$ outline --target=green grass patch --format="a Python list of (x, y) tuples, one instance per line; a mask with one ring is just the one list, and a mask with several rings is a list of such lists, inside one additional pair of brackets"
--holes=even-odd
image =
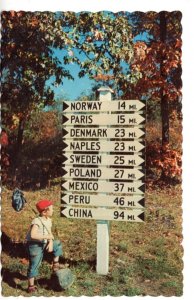
[(126, 253), (127, 253), (128, 248), (128, 244), (125, 242), (121, 242), (120, 244), (119, 242), (118, 249), (118, 250), (123, 252)]
[(179, 273), (179, 271), (176, 266), (170, 264), (165, 257), (158, 257), (151, 259), (139, 257), (137, 262), (136, 265), (138, 271), (140, 275), (141, 276), (145, 279), (162, 279), (167, 277), (168, 276), (177, 276)]
[(124, 293), (125, 296), (137, 296), (142, 294), (141, 290), (139, 288), (133, 287), (131, 287), (127, 289)]
[(102, 289), (101, 296), (119, 296), (123, 295), (122, 292), (121, 293), (118, 287), (119, 286), (114, 285), (108, 285), (106, 286)]
[[(110, 222), (110, 232), (109, 271), (108, 275), (103, 276), (96, 273), (96, 220), (77, 220), (61, 218), (59, 210), (60, 204), (60, 186), (55, 185), (51, 188), (25, 192), (25, 196), (28, 202), (34, 207), (37, 199), (46, 198), (54, 200), (53, 231), (54, 235), (62, 242), (64, 253), (62, 263), (67, 264), (76, 278), (74, 284), (66, 291), (56, 292), (49, 288), (49, 280), (51, 273), (50, 261), (44, 260), (40, 268), (40, 274), (38, 278), (39, 288), (37, 296), (73, 296), (75, 297), (84, 295), (89, 296), (120, 296), (153, 295), (178, 296), (182, 295), (182, 255), (183, 251), (180, 239), (182, 232), (180, 216), (181, 210), (181, 206), (180, 187), (172, 187), (171, 189), (155, 190), (147, 192), (147, 202), (148, 212), (151, 216), (150, 222), (140, 223), (116, 222)], [(27, 285), (27, 281), (26, 274), (28, 265), (22, 263), (22, 259), (27, 257), (20, 251), (20, 247), (16, 246), (11, 242), (10, 245), (5, 243), (1, 254), (4, 273), (2, 277), (2, 296), (29, 296), (26, 291)], [(5, 189), (2, 194), (2, 232), (4, 232), (6, 239), (12, 241), (16, 239), (16, 233), (20, 243), (24, 240), (26, 233), (34, 215), (27, 205), (21, 213), (16, 213), (11, 207), (11, 191)], [(173, 224), (176, 226), (171, 226), (172, 220), (169, 216), (173, 216)], [(16, 278), (16, 284), (13, 283)]]
[(171, 293), (175, 295), (176, 296), (182, 296), (183, 294), (183, 288), (182, 284), (178, 283), (180, 282), (174, 281), (166, 281), (161, 284), (160, 288), (163, 293), (169, 293), (167, 294)]
[[(5, 269), (10, 271), (10, 273), (16, 273), (25, 274), (27, 271), (27, 267), (28, 266), (24, 265), (15, 259), (12, 259), (7, 265), (6, 263)], [(3, 273), (4, 268), (2, 271)]]

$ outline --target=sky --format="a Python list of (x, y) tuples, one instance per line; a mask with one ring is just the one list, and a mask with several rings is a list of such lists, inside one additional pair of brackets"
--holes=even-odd
[[(54, 91), (55, 95), (55, 99), (60, 99), (74, 100), (81, 96), (82, 94), (87, 95), (89, 95), (92, 91), (92, 87), (96, 82), (97, 81), (91, 79), (90, 80), (86, 73), (85, 77), (79, 78), (78, 74), (81, 69), (80, 68), (76, 63), (72, 63), (68, 65), (64, 65), (63, 62), (63, 56), (68, 55), (66, 50), (60, 50), (52, 49), (54, 50), (54, 54), (60, 61), (64, 67), (66, 69), (70, 71), (70, 73), (74, 78), (74, 80), (69, 80), (68, 78), (64, 78), (62, 82), (63, 83), (56, 87), (52, 85), (51, 84), (53, 80), (54, 79), (48, 80), (47, 85), (51, 85), (50, 86)], [(138, 40), (141, 40), (148, 41), (148, 35), (145, 33), (139, 35), (134, 38), (134, 42)], [(78, 51), (73, 50), (75, 53), (79, 58), (82, 62), (85, 58), (84, 54), (79, 54)], [(123, 62), (123, 68), (125, 67)]]
[[(57, 87), (52, 87), (55, 93), (55, 99), (59, 99), (63, 98), (69, 100), (74, 100), (80, 96), (83, 92), (86, 95), (90, 94), (92, 86), (95, 82), (94, 80), (89, 79), (88, 75), (83, 77), (84, 78), (80, 78), (79, 79), (78, 74), (80, 70), (79, 66), (75, 63), (68, 65), (65, 66), (65, 69), (69, 70), (71, 75), (74, 77), (74, 80), (69, 80), (68, 78), (64, 78), (63, 80), (63, 84), (62, 84)], [(62, 52), (61, 54), (59, 50), (54, 53), (60, 58), (62, 57)], [(49, 85), (51, 81), (48, 81)]]

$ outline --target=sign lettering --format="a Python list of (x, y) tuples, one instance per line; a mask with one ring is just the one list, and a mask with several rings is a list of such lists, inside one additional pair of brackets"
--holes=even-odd
[(143, 178), (145, 174), (143, 170), (139, 170), (138, 168), (128, 169), (113, 168), (103, 167), (84, 167), (66, 166), (64, 167), (63, 168), (65, 173), (64, 178), (68, 179), (75, 178), (86, 178), (101, 179), (105, 179), (110, 178), (108, 179), (123, 180), (128, 180), (126, 179), (133, 180), (138, 180)]
[(110, 128), (106, 127), (96, 128), (76, 128), (68, 126), (64, 129), (63, 136), (67, 139), (79, 138), (80, 139), (89, 139), (93, 138), (108, 139), (106, 138), (113, 139), (124, 139), (122, 138), (129, 139), (137, 139), (142, 138), (145, 136), (145, 132), (144, 128), (137, 128), (139, 127), (131, 128)]
[(144, 142), (134, 141), (109, 141), (105, 140), (101, 141), (78, 141), (66, 140), (64, 143), (64, 150), (67, 151), (86, 151), (92, 152), (90, 151), (107, 152), (136, 152), (134, 153), (139, 152), (145, 149), (145, 144)]
[(117, 101), (112, 101), (110, 106), (110, 101), (102, 101), (104, 102), (98, 101), (68, 101), (64, 102), (63, 108), (65, 113), (70, 112), (92, 112), (90, 111), (97, 112), (106, 112), (108, 111), (113, 112), (117, 111), (136, 112), (146, 108), (145, 107), (145, 101), (135, 100), (115, 100)]
[(145, 124), (145, 118), (139, 114), (138, 113), (128, 114), (112, 114), (105, 113), (101, 114), (69, 114), (64, 116), (63, 119), (63, 125), (67, 126), (70, 125), (100, 125), (116, 125), (114, 124), (123, 125), (136, 125)]
[(63, 165), (73, 165), (77, 166), (82, 165), (82, 166), (91, 165), (96, 165), (107, 166), (114, 167), (112, 166), (119, 167), (131, 168), (134, 167), (143, 166), (145, 162), (145, 161), (143, 156), (139, 154), (119, 155), (109, 154), (103, 155), (103, 153), (97, 154), (86, 154), (88, 153), (82, 154), (78, 154), (69, 152), (65, 152), (67, 153), (64, 153), (64, 161)]
[(92, 181), (68, 180), (62, 184), (62, 186), (66, 192), (67, 191), (74, 192), (78, 191), (85, 192), (83, 191), (89, 192), (93, 192), (106, 193), (110, 194), (111, 193), (117, 193), (121, 194), (125, 193), (136, 194), (143, 194), (145, 190), (145, 185), (142, 181), (122, 182), (110, 182), (102, 180), (98, 181)]
[(106, 220), (125, 221), (136, 222), (140, 222), (144, 221), (144, 211), (140, 209), (134, 210), (125, 210), (117, 209), (119, 210), (114, 209), (94, 208), (77, 208), (69, 206), (65, 206), (61, 208), (61, 216), (68, 218), (83, 219), (93, 219), (100, 220), (104, 219)]
[(118, 196), (111, 195), (97, 194), (99, 195), (93, 194), (80, 194), (66, 193), (68, 194), (63, 194), (62, 199), (62, 204), (68, 205), (79, 206), (98, 206), (105, 207), (103, 206), (110, 207), (118, 207), (137, 208), (143, 208), (145, 204), (145, 200), (143, 196), (142, 195), (138, 195)]
[[(108, 101), (109, 97), (99, 98), (104, 101), (65, 101), (63, 109), (63, 136), (64, 148), (63, 152), (64, 160), (62, 168), (64, 172), (62, 187), (62, 208), (61, 215), (67, 218), (84, 219), (109, 220), (133, 222), (143, 222), (145, 201), (144, 197), (145, 189), (145, 185), (144, 181), (145, 175), (145, 110), (146, 106), (144, 101), (136, 100), (122, 100)], [(105, 90), (102, 87), (101, 92)]]

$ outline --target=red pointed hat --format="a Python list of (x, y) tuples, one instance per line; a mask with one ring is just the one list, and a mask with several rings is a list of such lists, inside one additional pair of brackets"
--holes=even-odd
[(44, 211), (45, 209), (51, 205), (53, 205), (53, 202), (49, 200), (45, 199), (41, 200), (36, 204), (37, 211), (38, 210), (40, 212)]

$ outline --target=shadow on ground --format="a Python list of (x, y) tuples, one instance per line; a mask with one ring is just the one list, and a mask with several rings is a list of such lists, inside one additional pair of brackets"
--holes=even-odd
[[(27, 276), (23, 273), (27, 273), (28, 261), (28, 256), (26, 247), (26, 243), (15, 243), (2, 231), (1, 241), (2, 247), (2, 257), (5, 252), (10, 258), (10, 263), (11, 267), (10, 267), (2, 262), (2, 271), (1, 269), (2, 282), (6, 283), (12, 288), (17, 289), (22, 291), (26, 291), (26, 288), (23, 287), (23, 283), (27, 280)], [(60, 259), (60, 264), (66, 268), (72, 269), (74, 268), (78, 268), (82, 265), (86, 265), (88, 269), (95, 271), (96, 265), (96, 258), (91, 256), (91, 259), (86, 261), (80, 260), (73, 260), (62, 257)], [(50, 278), (46, 278), (46, 274), (38, 277), (37, 282), (38, 286), (42, 287), (47, 290), (56, 290), (52, 283)], [(51, 265), (52, 263), (52, 253), (45, 253), (44, 260)], [(17, 261), (11, 265), (11, 259), (18, 259), (18, 263)], [(26, 260), (24, 266), (22, 263), (22, 259)], [(27, 286), (27, 281), (25, 285)], [(41, 266), (40, 269), (41, 271)], [(21, 267), (21, 272), (20, 270)]]

